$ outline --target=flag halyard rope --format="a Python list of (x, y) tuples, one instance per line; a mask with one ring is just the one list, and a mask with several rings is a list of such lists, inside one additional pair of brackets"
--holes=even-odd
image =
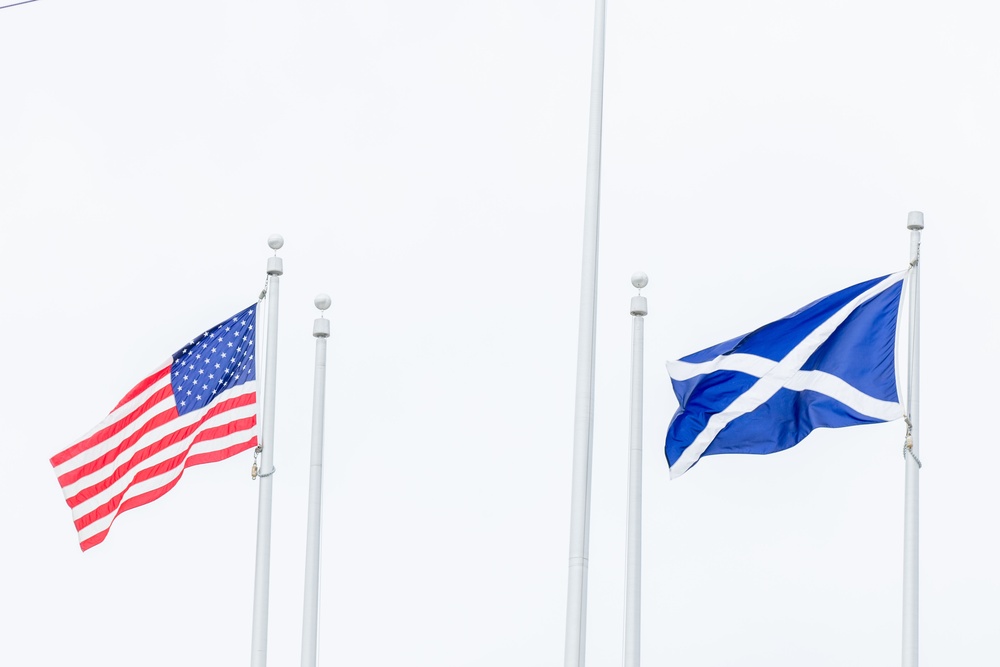
[[(260, 439), (254, 451), (254, 456), (251, 468), (251, 478), (254, 482), (259, 478), (264, 478), (269, 477), (276, 472), (276, 468), (272, 465), (270, 472), (264, 473), (260, 472), (258, 464), (258, 457), (263, 451), (263, 443)], [(260, 307), (264, 300), (268, 295), (268, 291), (270, 279), (270, 273), (265, 278), (264, 286), (258, 297), (258, 314), (260, 314)], [(263, 389), (266, 385), (263, 374), (261, 374), (261, 397), (263, 401)], [(262, 328), (258, 327), (258, 331), (266, 331), (266, 327)], [(266, 374), (266, 365), (264, 371)]]

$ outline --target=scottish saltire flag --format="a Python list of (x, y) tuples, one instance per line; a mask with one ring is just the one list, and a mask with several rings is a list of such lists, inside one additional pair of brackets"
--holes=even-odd
[(219, 461), (257, 445), (255, 346), (256, 303), (193, 339), (127, 393), (105, 420), (79, 441), (50, 459), (72, 514), (83, 552), (104, 541), (113, 522), (122, 512), (153, 501), (174, 487), (187, 467)]
[(727, 453), (768, 454), (795, 446), (815, 428), (847, 426), (888, 421), (902, 417), (895, 370), (895, 341), (905, 271), (851, 286), (821, 299), (784, 318), (746, 334), (667, 364), (679, 406), (668, 428), (665, 449), (672, 479), (684, 473), (703, 456)]

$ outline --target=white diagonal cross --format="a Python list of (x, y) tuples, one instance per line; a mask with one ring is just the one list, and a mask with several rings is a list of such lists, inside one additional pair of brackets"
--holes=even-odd
[(806, 389), (825, 394), (862, 414), (886, 421), (902, 417), (902, 406), (897, 402), (885, 401), (866, 394), (836, 376), (820, 371), (805, 371), (801, 368), (817, 349), (822, 345), (859, 305), (904, 279), (907, 272), (903, 271), (889, 276), (851, 300), (806, 336), (779, 362), (755, 355), (741, 354), (721, 355), (712, 360), (696, 363), (680, 361), (667, 362), (670, 378), (680, 381), (719, 370), (732, 370), (742, 372), (759, 378), (753, 385), (722, 411), (713, 415), (704, 428), (670, 468), (671, 478), (675, 478), (687, 471), (702, 455), (722, 429), (735, 419), (756, 409), (783, 388), (799, 391)]

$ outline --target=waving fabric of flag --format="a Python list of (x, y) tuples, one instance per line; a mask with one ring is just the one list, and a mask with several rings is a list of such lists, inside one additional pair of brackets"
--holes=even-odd
[(50, 459), (72, 514), (83, 552), (102, 542), (119, 514), (157, 499), (175, 486), (187, 467), (219, 461), (257, 445), (256, 422), (255, 322), (257, 307), (256, 303), (195, 338), (130, 390), (103, 422), (79, 441)]
[(665, 449), (672, 479), (684, 473), (703, 456), (727, 453), (768, 454), (795, 446), (815, 428), (834, 427), (889, 421), (904, 416), (898, 395), (895, 367), (895, 338), (905, 271), (855, 285), (825, 297), (784, 318), (741, 336), (667, 364), (679, 406), (668, 428)]

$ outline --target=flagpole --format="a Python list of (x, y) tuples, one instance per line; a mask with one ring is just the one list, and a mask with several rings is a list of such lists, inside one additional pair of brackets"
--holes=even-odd
[(268, 258), (267, 267), (268, 280), (267, 293), (268, 304), (264, 383), (260, 473), (258, 477), (259, 489), (258, 519), (252, 633), (251, 667), (265, 667), (267, 659), (267, 643), (272, 495), (274, 418), (279, 288), (280, 277), (283, 273), (282, 259), (276, 253), (283, 245), (283, 239), (279, 234), (268, 237), (268, 245), (275, 251), (275, 255)]
[(596, 0), (592, 58), (592, 70), (581, 284), (574, 429), (574, 441), (567, 610), (564, 661), (565, 667), (584, 667), (589, 541), (591, 469), (593, 436), (593, 419), (596, 328), (596, 298), (598, 255), (600, 181), (606, 1)]
[(316, 339), (312, 424), (312, 430), (307, 529), (301, 658), (301, 667), (316, 667), (318, 642), (318, 608), (319, 596), (322, 478), (324, 430), (327, 338), (330, 334), (330, 323), (321, 313), (331, 306), (331, 298), (325, 294), (319, 294), (313, 302), (322, 315), (314, 320), (313, 335)]
[[(628, 494), (625, 616), (623, 656), (623, 667), (640, 667), (641, 569), (642, 489), (642, 449), (644, 322), (643, 318), (648, 312), (646, 298), (640, 295), (631, 298), (630, 312), (633, 318), (629, 453), (629, 471)], [(631, 278), (632, 285), (640, 290), (648, 284), (648, 278), (645, 273), (637, 272)]]
[(918, 667), (919, 537), (919, 470), (921, 466), (919, 458), (919, 288), (921, 231), (924, 225), (922, 212), (909, 212), (907, 227), (910, 231), (910, 261), (911, 273), (909, 283), (909, 339), (907, 404), (908, 430), (904, 453), (905, 473), (903, 599), (902, 667)]

